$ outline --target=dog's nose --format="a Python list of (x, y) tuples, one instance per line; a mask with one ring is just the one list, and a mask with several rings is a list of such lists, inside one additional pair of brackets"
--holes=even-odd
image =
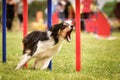
[(73, 29), (73, 26), (70, 27)]

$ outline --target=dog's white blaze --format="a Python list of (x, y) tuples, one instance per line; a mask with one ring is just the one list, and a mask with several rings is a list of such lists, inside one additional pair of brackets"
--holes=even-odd
[(71, 25), (72, 25), (72, 21), (71, 20), (67, 20), (63, 22), (70, 24)]

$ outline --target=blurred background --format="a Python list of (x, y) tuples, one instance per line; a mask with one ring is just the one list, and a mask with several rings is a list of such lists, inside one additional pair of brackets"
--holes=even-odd
[[(118, 3), (120, 2), (120, 0), (93, 0), (94, 5), (98, 8), (105, 13), (105, 14), (109, 19), (112, 23), (110, 24), (113, 30), (118, 31), (120, 30), (120, 21), (118, 15), (116, 18), (116, 15), (117, 14), (120, 14), (120, 7), (117, 7), (118, 9), (116, 9), (116, 5), (118, 4), (118, 6), (120, 6)], [(47, 6), (47, 0), (28, 0), (29, 7), (28, 10), (29, 15), (28, 13), (29, 19), (29, 28), (31, 31), (31, 25), (32, 25), (31, 23), (35, 20), (37, 11), (41, 11), (44, 19), (45, 20), (44, 23), (46, 23), (47, 15), (45, 14), (47, 14), (46, 10)], [(13, 22), (13, 29), (11, 30), (16, 31), (20, 30), (19, 29), (19, 27), (15, 26), (19, 24), (19, 20), (18, 17), (14, 17)], [(2, 5), (1, 1), (3, 0), (0, 0), (0, 19), (2, 16)], [(75, 10), (75, 1), (73, 0), (69, 0), (73, 6)], [(57, 4), (59, 0), (53, 0), (53, 5), (56, 5)], [(19, 0), (11, 0), (13, 1), (17, 4), (21, 1)], [(115, 12), (113, 11), (117, 10), (117, 13), (115, 14)], [(1, 24), (0, 27), (1, 29)], [(81, 1), (82, 3), (82, 0)]]

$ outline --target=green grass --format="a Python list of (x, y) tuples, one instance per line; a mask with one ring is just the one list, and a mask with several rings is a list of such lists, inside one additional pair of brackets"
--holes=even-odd
[[(33, 65), (33, 60), (29, 62), (29, 66), (27, 69), (17, 70), (18, 71), (14, 70), (14, 69), (18, 62), (22, 53), (22, 33), (20, 32), (8, 32), (7, 35), (7, 61), (6, 63), (2, 63), (2, 49), (1, 45), (0, 46), (0, 80), (120, 80), (120, 37), (120, 33), (113, 33), (113, 35), (117, 37), (117, 39), (112, 41), (104, 40), (99, 40), (95, 39), (93, 35), (87, 34), (82, 32), (81, 35), (81, 40), (82, 62), (82, 68), (80, 72), (76, 72), (75, 67), (75, 34), (73, 31), (72, 36), (72, 40), (70, 43), (66, 42), (64, 43), (62, 48), (58, 55), (56, 55), (53, 59), (53, 67), (52, 71), (48, 70), (40, 71), (42, 70), (35, 70), (31, 69), (32, 63)], [(2, 45), (1, 33), (0, 31), (0, 43)]]

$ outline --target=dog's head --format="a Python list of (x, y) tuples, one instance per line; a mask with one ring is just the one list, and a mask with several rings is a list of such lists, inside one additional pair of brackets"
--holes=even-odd
[(73, 22), (70, 21), (65, 21), (59, 24), (53, 25), (50, 29), (51, 33), (52, 32), (51, 36), (53, 36), (55, 41), (55, 45), (58, 41), (60, 36), (61, 37), (65, 39), (69, 42), (71, 41), (71, 37), (70, 36), (73, 29), (73, 27), (71, 23)]

